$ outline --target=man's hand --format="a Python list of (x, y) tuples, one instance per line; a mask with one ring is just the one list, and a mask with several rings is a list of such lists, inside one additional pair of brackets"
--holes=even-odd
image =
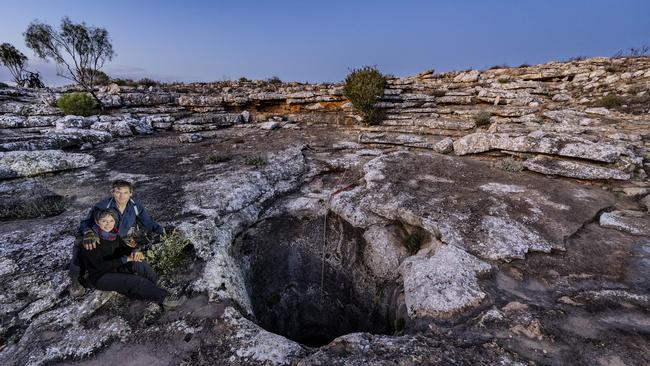
[(135, 248), (137, 244), (133, 236), (127, 236), (126, 243), (129, 246), (133, 248)]
[(139, 262), (143, 261), (144, 259), (145, 258), (143, 253), (139, 251), (134, 251), (127, 257), (127, 261), (130, 262), (132, 261)]
[(94, 250), (99, 242), (99, 238), (92, 229), (87, 229), (84, 233), (82, 244), (85, 249), (88, 250)]

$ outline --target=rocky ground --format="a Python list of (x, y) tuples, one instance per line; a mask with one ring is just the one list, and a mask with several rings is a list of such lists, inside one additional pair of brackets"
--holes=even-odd
[[(428, 364), (644, 365), (650, 363), (650, 235), (648, 163), (650, 61), (646, 58), (602, 59), (443, 74), (423, 73), (412, 78), (391, 79), (381, 106), (389, 118), (378, 126), (361, 126), (337, 85), (268, 84), (259, 82), (170, 86), (146, 89), (104, 88), (102, 96), (110, 107), (104, 115), (89, 117), (62, 116), (50, 103), (60, 94), (10, 88), (0, 90), (0, 280), (0, 363), (9, 365), (72, 364), (185, 364), (411, 365)], [(91, 204), (108, 194), (109, 182), (120, 177), (136, 182), (136, 195), (162, 224), (176, 226), (192, 243), (180, 268), (163, 279), (164, 286), (190, 295), (187, 305), (164, 313), (157, 305), (91, 290), (80, 299), (69, 298), (66, 268), (77, 225)], [(610, 105), (601, 100), (609, 94), (623, 98)], [(35, 209), (44, 217), (20, 218)]]

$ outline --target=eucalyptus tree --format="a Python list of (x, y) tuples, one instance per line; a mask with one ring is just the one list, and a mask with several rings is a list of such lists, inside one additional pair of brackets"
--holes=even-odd
[(27, 46), (33, 50), (38, 57), (46, 61), (53, 60), (57, 66), (57, 75), (70, 80), (74, 82), (91, 95), (103, 110), (103, 104), (95, 93), (94, 87), (104, 73), (100, 71), (106, 61), (111, 61), (115, 54), (106, 29), (87, 25), (83, 22), (79, 23), (72, 22), (68, 17), (63, 17), (58, 31), (49, 25), (35, 20), (28, 27), (24, 35)]
[(26, 82), (26, 69), (28, 58), (21, 52), (12, 45), (8, 43), (2, 43), (0, 46), (0, 62), (7, 67), (15, 82), (19, 86), (24, 86)]

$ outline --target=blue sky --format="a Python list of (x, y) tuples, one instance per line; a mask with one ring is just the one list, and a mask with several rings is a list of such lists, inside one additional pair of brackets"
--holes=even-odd
[[(531, 1), (521, 0), (483, 1), (347, 0), (303, 1), (161, 1), (144, 0), (86, 1), (66, 0), (48, 1), (4, 1), (0, 7), (0, 42), (11, 42), (29, 57), (31, 68), (41, 71), (49, 85), (66, 83), (54, 75), (54, 65), (43, 63), (25, 46), (22, 34), (32, 20), (36, 19), (58, 27), (62, 16), (108, 29), (117, 56), (103, 68), (110, 76), (135, 78), (148, 77), (165, 81), (207, 81), (238, 79), (241, 75), (255, 80), (277, 76), (286, 81), (342, 81), (351, 68), (375, 64), (382, 72), (399, 76), (412, 75), (427, 69), (439, 71), (489, 67), (498, 64), (518, 65), (524, 63), (533, 64), (579, 56), (610, 56), (622, 49), (650, 44), (650, 0)], [(0, 67), (0, 81), (9, 81), (7, 70)]]

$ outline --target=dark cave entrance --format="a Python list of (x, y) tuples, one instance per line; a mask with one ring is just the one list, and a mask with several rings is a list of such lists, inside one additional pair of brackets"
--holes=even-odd
[(327, 237), (323, 256), (323, 218), (302, 220), (291, 216), (266, 219), (251, 228), (236, 241), (234, 256), (239, 259), (247, 281), (249, 294), (257, 323), (265, 329), (311, 347), (323, 346), (341, 335), (356, 332), (368, 332), (376, 334), (393, 334), (395, 286), (390, 284), (377, 284), (365, 270), (360, 258), (363, 242), (361, 235), (341, 219), (330, 217), (327, 232)]

